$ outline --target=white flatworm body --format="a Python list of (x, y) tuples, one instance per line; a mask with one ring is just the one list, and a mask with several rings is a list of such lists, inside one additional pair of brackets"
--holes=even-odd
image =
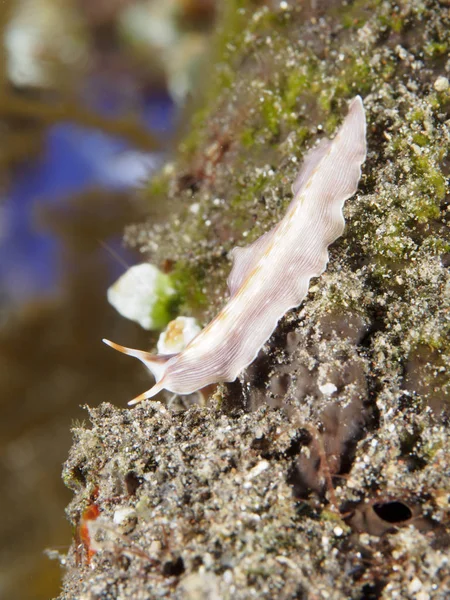
[(268, 340), (279, 320), (288, 310), (298, 306), (307, 294), (310, 279), (319, 275), (325, 270), (328, 260), (328, 246), (344, 232), (344, 221), (342, 210), (345, 201), (356, 192), (366, 154), (366, 128), (364, 106), (359, 95), (350, 104), (348, 114), (333, 140), (324, 139), (307, 155), (293, 186), (294, 197), (283, 219), (248, 247), (232, 250), (234, 262), (228, 281), (230, 299), (219, 313), (180, 353), (173, 355), (155, 355), (123, 347), (108, 341), (103, 340), (116, 349), (139, 359), (151, 370), (156, 379), (156, 385), (133, 400), (130, 404), (152, 397), (164, 388), (178, 394), (188, 394), (214, 383), (236, 380), (239, 373), (254, 360), (262, 345)]

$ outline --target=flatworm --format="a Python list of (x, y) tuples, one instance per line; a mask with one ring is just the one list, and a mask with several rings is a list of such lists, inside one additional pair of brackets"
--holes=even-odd
[(232, 249), (234, 265), (228, 279), (230, 297), (227, 303), (215, 318), (179, 354), (157, 355), (120, 346), (107, 340), (102, 340), (117, 350), (141, 360), (155, 376), (156, 384), (128, 404), (134, 404), (153, 396), (163, 389), (179, 394), (188, 394), (215, 383), (234, 381), (240, 372), (251, 363), (274, 330), (280, 318), (289, 310), (299, 305), (306, 296), (310, 279), (324, 273), (328, 260), (328, 246), (343, 233), (345, 223), (342, 210), (345, 201), (356, 192), (366, 154), (366, 127), (364, 107), (361, 98), (357, 95), (350, 104), (348, 114), (333, 140), (324, 139), (306, 155), (301, 169), (292, 187), (294, 196), (282, 220), (248, 247)]

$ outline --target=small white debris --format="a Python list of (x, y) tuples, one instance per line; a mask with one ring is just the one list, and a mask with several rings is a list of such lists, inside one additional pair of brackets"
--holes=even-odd
[(362, 533), (359, 537), (359, 541), (364, 545), (369, 545), (371, 540), (370, 539), (370, 535), (366, 533)]
[(258, 476), (270, 466), (268, 461), (264, 460), (261, 460), (256, 466), (251, 469), (246, 478), (250, 480)]
[(406, 49), (399, 45), (398, 44), (395, 48), (395, 50), (398, 56), (401, 60), (406, 60), (408, 57), (408, 53), (406, 50)]
[(109, 303), (123, 316), (140, 324), (146, 330), (158, 330), (165, 326), (170, 318), (169, 306), (172, 297), (175, 293), (170, 277), (164, 274), (151, 263), (144, 263), (130, 268), (108, 289), (107, 296)]
[(181, 352), (188, 344), (201, 330), (201, 329), (195, 318), (180, 316), (169, 323), (164, 331), (160, 334), (157, 346), (158, 354), (169, 354)]
[(223, 579), (225, 583), (230, 584), (232, 583), (233, 579), (233, 572), (231, 569), (227, 569), (223, 574)]
[(408, 591), (410, 594), (414, 594), (418, 592), (422, 587), (422, 583), (421, 580), (416, 577), (411, 580), (411, 581), (408, 586)]
[(331, 396), (333, 394), (337, 391), (337, 388), (333, 383), (329, 382), (328, 383), (321, 385), (319, 385), (319, 389), (322, 393), (323, 394), (327, 396)]
[(148, 548), (148, 552), (150, 556), (154, 557), (158, 557), (160, 554), (162, 550), (162, 545), (161, 541), (157, 540), (153, 540), (150, 544)]
[(192, 214), (198, 214), (200, 208), (200, 204), (197, 202), (190, 205), (189, 209)]
[(289, 6), (287, 2), (285, 1), (281, 1), (279, 6), (280, 6), (281, 11), (282, 10), (287, 10)]
[(435, 80), (434, 85), (434, 89), (438, 92), (443, 92), (448, 90), (450, 85), (449, 81), (446, 77), (442, 76), (440, 76)]
[(276, 557), (276, 560), (281, 564), (285, 565), (289, 567), (293, 570), (296, 571), (301, 571), (301, 570), (297, 564), (292, 560), (287, 557), (280, 555)]
[(169, 162), (165, 164), (162, 170), (165, 175), (172, 175), (175, 171), (175, 167), (174, 163)]
[(340, 526), (336, 526), (333, 530), (333, 534), (334, 533), (336, 537), (341, 537), (344, 532), (344, 531)]
[(118, 509), (114, 512), (113, 521), (119, 528), (122, 533), (128, 533), (132, 531), (135, 527), (137, 522), (137, 515), (135, 509), (128, 507)]
[(261, 439), (264, 435), (264, 433), (262, 429), (261, 428), (257, 428), (254, 432), (254, 437), (257, 439)]

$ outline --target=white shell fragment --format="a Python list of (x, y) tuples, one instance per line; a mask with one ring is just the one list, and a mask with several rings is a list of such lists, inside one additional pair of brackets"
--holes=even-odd
[(137, 522), (137, 514), (135, 509), (130, 507), (125, 507), (116, 509), (114, 513), (113, 520), (114, 524), (118, 526), (121, 533), (129, 533), (134, 530)]
[(166, 328), (160, 335), (157, 344), (157, 348), (158, 354), (167, 354), (178, 353), (185, 349), (188, 344), (201, 330), (201, 329), (195, 318), (180, 316), (168, 324)]
[(438, 76), (434, 83), (434, 89), (439, 92), (444, 92), (448, 90), (450, 86), (449, 80), (446, 77), (442, 76)]
[(321, 385), (319, 385), (319, 389), (323, 395), (328, 396), (330, 396), (337, 392), (337, 388), (333, 383), (329, 382), (328, 383)]
[(130, 268), (107, 290), (107, 297), (110, 304), (123, 316), (140, 324), (144, 329), (151, 330), (162, 329), (170, 319), (170, 304), (175, 292), (169, 276), (164, 274), (153, 265), (149, 263), (144, 263)]
[(283, 219), (272, 229), (246, 248), (233, 249), (234, 265), (228, 280), (230, 298), (218, 315), (179, 353), (166, 355), (152, 355), (146, 352), (126, 348), (105, 340), (108, 345), (140, 360), (155, 374), (156, 385), (129, 403), (133, 404), (155, 395), (163, 389), (179, 394), (188, 394), (214, 383), (234, 380), (242, 370), (252, 362), (275, 328), (279, 319), (289, 310), (298, 306), (307, 294), (310, 278), (319, 276), (325, 269), (328, 261), (328, 246), (344, 232), (344, 221), (342, 210), (345, 201), (356, 192), (366, 154), (366, 128), (364, 106), (359, 95), (350, 104), (348, 114), (333, 140), (322, 140), (319, 145), (307, 154), (293, 186), (294, 197)]

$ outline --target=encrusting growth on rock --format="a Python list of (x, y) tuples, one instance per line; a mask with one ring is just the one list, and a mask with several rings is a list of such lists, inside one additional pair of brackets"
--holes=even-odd
[(310, 279), (324, 273), (328, 260), (328, 246), (344, 232), (344, 221), (342, 210), (344, 202), (356, 192), (366, 154), (366, 124), (362, 99), (358, 96), (351, 102), (347, 117), (333, 140), (324, 139), (306, 157), (293, 186), (294, 197), (283, 219), (270, 231), (264, 234), (248, 247), (233, 249), (234, 266), (228, 279), (230, 299), (223, 309), (188, 345), (183, 351), (176, 354), (155, 356), (143, 351), (126, 348), (104, 339), (108, 345), (143, 362), (155, 376), (157, 384), (129, 403), (133, 404), (154, 396), (163, 389), (180, 394), (188, 394), (215, 383), (234, 381), (241, 371), (254, 360), (260, 349), (273, 332), (279, 320), (288, 310), (298, 306), (307, 294)]
[[(169, 273), (181, 298), (178, 313), (208, 322), (222, 309), (231, 251), (242, 239), (248, 245), (281, 221), (293, 196), (289, 192), (307, 148), (334, 132), (349, 100), (360, 93), (366, 114), (368, 154), (357, 194), (344, 207), (347, 231), (331, 246), (328, 270), (309, 286), (307, 301), (284, 316), (256, 358), (232, 384), (219, 385), (206, 406), (193, 406), (178, 412), (160, 402), (144, 402), (131, 411), (104, 404), (90, 413), (92, 423), (74, 429), (75, 441), (64, 470), (64, 480), (75, 494), (66, 514), (76, 528), (98, 489), (97, 551), (87, 565), (88, 549), (75, 540), (64, 561), (66, 572), (60, 600), (103, 598), (168, 598), (178, 600), (217, 598), (280, 600), (323, 598), (446, 600), (448, 596), (449, 513), (448, 424), (450, 401), (449, 292), (450, 287), (449, 204), (450, 93), (442, 79), (450, 77), (450, 11), (439, 0), (327, 3), (263, 2), (225, 2), (231, 18), (222, 24), (211, 92), (196, 114), (177, 154), (145, 188), (149, 204), (164, 203), (168, 208), (164, 222), (151, 214), (146, 222), (128, 226), (124, 239), (154, 265), (173, 264)], [(122, 518), (124, 509), (132, 509), (131, 522)]]

